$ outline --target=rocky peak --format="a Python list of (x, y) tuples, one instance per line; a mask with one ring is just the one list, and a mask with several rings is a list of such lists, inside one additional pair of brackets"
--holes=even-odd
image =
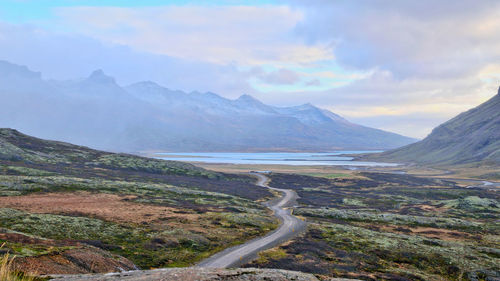
[(310, 103), (305, 103), (307, 104), (303, 104), (296, 107), (299, 110), (319, 110), (319, 109)]
[(17, 65), (6, 61), (0, 60), (0, 76), (3, 77), (15, 77), (27, 79), (41, 79), (41, 73), (39, 72), (35, 72), (30, 70), (25, 66)]
[(164, 89), (163, 87), (156, 83), (151, 81), (142, 81), (130, 85), (125, 88), (130, 89), (145, 91), (145, 92), (156, 91)]
[(141, 81), (143, 82), (138, 82), (132, 85), (143, 86), (141, 87), (155, 88), (162, 87), (156, 83), (152, 81)]
[(265, 107), (267, 106), (260, 101), (250, 95), (246, 94), (244, 94), (239, 97), (239, 98), (235, 100), (236, 103), (240, 105), (256, 107)]
[(250, 95), (246, 94), (243, 94), (237, 99), (233, 102), (235, 105), (241, 108), (245, 108), (247, 110), (256, 110), (262, 112), (269, 113), (273, 114), (276, 113), (273, 109)]
[(240, 96), (237, 100), (243, 102), (257, 102), (261, 103), (259, 101), (250, 95), (246, 94), (244, 94)]
[(90, 75), (86, 80), (89, 82), (91, 82), (101, 84), (116, 84), (115, 79), (112, 77), (107, 75), (100, 69), (93, 71)]

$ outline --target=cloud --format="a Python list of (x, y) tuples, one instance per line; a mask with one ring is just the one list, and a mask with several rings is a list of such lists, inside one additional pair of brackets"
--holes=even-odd
[(280, 70), (273, 71), (269, 73), (262, 73), (257, 76), (260, 80), (269, 84), (286, 85), (291, 85), (295, 84), (300, 81), (300, 77), (299, 74), (293, 71), (286, 69), (278, 69)]
[(101, 7), (72, 7), (58, 8), (57, 13), (61, 19), (61, 25), (102, 41), (126, 45), (136, 50), (186, 59), (222, 64), (235, 63), (242, 65), (258, 65), (266, 63), (278, 64), (307, 63), (333, 58), (330, 46), (321, 44), (307, 45), (301, 37), (294, 35), (294, 28), (303, 18), (302, 13), (287, 6), (200, 6), (189, 5), (185, 6), (172, 6), (137, 8)]
[(429, 0), (417, 1), (387, 1), (383, 0), (367, 1), (362, 0), (346, 1), (313, 1), (297, 4), (304, 9), (304, 19), (297, 28), (297, 33), (306, 38), (311, 42), (334, 45), (334, 52), (338, 62), (349, 68), (364, 69), (376, 68), (390, 71), (401, 80), (410, 77), (433, 78), (466, 76), (476, 73), (488, 62), (499, 61), (500, 51), (500, 1), (475, 1), (471, 0), (451, 1), (433, 1)]
[(386, 0), (363, 0), (341, 1), (321, 0), (279, 1), (279, 5), (238, 6), (222, 5), (197, 5), (128, 8), (110, 7), (67, 7), (54, 10), (56, 14), (45, 27), (0, 24), (0, 58), (27, 65), (51, 78), (71, 78), (85, 76), (94, 69), (101, 68), (112, 75), (122, 84), (143, 80), (152, 80), (174, 89), (210, 91), (229, 97), (249, 93), (266, 102), (277, 105), (295, 105), (309, 102), (342, 114), (350, 120), (416, 137), (423, 137), (435, 126), (459, 113), (484, 101), (496, 93), (500, 78), (500, 2), (495, 0), (392, 1)]
[(419, 138), (425, 137), (434, 127), (460, 113), (478, 105), (496, 94), (498, 87), (498, 83), (485, 83), (476, 77), (462, 78), (453, 78), (429, 80), (420, 78), (415, 78), (400, 80), (395, 77), (388, 71), (374, 71), (371, 75), (355, 81), (347, 85), (322, 91), (310, 90), (306, 91), (273, 93), (272, 95), (259, 93), (256, 95), (270, 103), (287, 103), (284, 105), (291, 105), (303, 103), (305, 99), (317, 106), (328, 109), (345, 117), (351, 121), (366, 125), (393, 131), (409, 136)]
[(434, 115), (428, 114), (424, 115), (420, 114), (403, 114), (395, 118), (391, 115), (382, 115), (366, 117), (348, 118), (352, 121), (366, 126), (378, 128), (388, 131), (394, 132), (398, 132), (421, 139), (428, 135), (435, 126), (436, 123), (442, 123), (449, 119), (440, 115)]
[(188, 91), (210, 91), (223, 94), (229, 97), (238, 97), (243, 92), (251, 94), (255, 91), (248, 82), (248, 77), (253, 74), (239, 70), (235, 64), (216, 64), (190, 60), (136, 51), (127, 46), (112, 44), (107, 44), (95, 39), (80, 35), (55, 33), (32, 26), (0, 23), (0, 59), (27, 66), (35, 71), (41, 71), (45, 78), (52, 79), (72, 79), (88, 76), (94, 69), (102, 69), (108, 74), (116, 77), (118, 82), (123, 85), (146, 80), (151, 80), (170, 88)]
[(295, 27), (296, 35), (304, 38), (310, 44), (331, 44), (336, 62), (346, 70), (369, 74), (359, 76), (348, 84), (322, 91), (304, 91), (287, 95), (290, 103), (298, 101), (303, 97), (317, 105), (329, 108), (351, 120), (381, 128), (389, 128), (410, 136), (423, 137), (443, 121), (486, 100), (495, 94), (500, 80), (500, 2), (491, 0), (479, 1), (468, 0), (452, 1), (434, 1), (428, 0), (412, 1), (364, 0), (342, 1), (312, 0), (290, 2), (293, 8), (303, 11), (304, 19)]
[(307, 86), (321, 86), (322, 84), (320, 80), (318, 79), (315, 79), (308, 81), (304, 84)]

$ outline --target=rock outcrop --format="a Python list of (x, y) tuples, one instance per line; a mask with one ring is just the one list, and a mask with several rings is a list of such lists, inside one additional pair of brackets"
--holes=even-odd
[[(172, 268), (142, 271), (135, 271), (120, 273), (116, 273), (100, 275), (77, 275), (55, 276), (54, 281), (110, 281), (115, 281), (119, 280), (128, 281), (204, 281), (266, 281), (270, 280), (277, 281), (286, 281), (290, 280), (301, 281), (319, 281), (314, 275), (293, 271), (273, 269), (257, 269), (253, 268), (223, 269), (205, 268), (191, 267), (189, 268)], [(353, 280), (351, 279), (335, 279), (328, 279), (332, 281)]]

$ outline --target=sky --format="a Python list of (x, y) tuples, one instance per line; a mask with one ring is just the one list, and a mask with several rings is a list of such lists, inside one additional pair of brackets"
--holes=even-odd
[(42, 72), (44, 78), (61, 80), (87, 77), (94, 69), (102, 69), (123, 85), (146, 80), (154, 81), (168, 88), (188, 91), (213, 92), (230, 99), (247, 93), (268, 104), (282, 106), (310, 103), (330, 110), (356, 123), (391, 131), (415, 138), (423, 138), (436, 126), (463, 111), (476, 106), (495, 95), (500, 82), (500, 1), (492, 0), (391, 1), (381, 0), (317, 0), (287, 1), (275, 0), (231, 1), (89, 0), (0, 0), (0, 59), (27, 66), (33, 70)]

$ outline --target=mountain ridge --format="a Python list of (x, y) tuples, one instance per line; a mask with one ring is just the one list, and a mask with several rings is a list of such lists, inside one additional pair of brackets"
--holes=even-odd
[(416, 141), (410, 138), (384, 131), (355, 124), (330, 111), (308, 104), (289, 107), (279, 107), (267, 105), (246, 93), (233, 100), (222, 97), (214, 93), (186, 92), (166, 88), (151, 81), (138, 82), (127, 86), (118, 85), (115, 79), (99, 69), (91, 73), (87, 78), (69, 81), (44, 81), (40, 72), (32, 72), (27, 67), (1, 62), (0, 73), (8, 72), (17, 79), (0, 79), (0, 95), (7, 112), (0, 117), (0, 127), (11, 127), (41, 138), (55, 139), (106, 150), (131, 152), (151, 150), (174, 151), (328, 151), (346, 149), (387, 149), (401, 146)]
[(374, 159), (410, 162), (414, 162), (424, 164), (451, 165), (461, 164), (480, 163), (498, 165), (500, 164), (500, 86), (497, 94), (485, 102), (476, 107), (464, 112), (436, 127), (432, 131), (426, 138), (418, 142), (393, 150), (382, 153), (378, 155), (368, 156), (369, 159)]

